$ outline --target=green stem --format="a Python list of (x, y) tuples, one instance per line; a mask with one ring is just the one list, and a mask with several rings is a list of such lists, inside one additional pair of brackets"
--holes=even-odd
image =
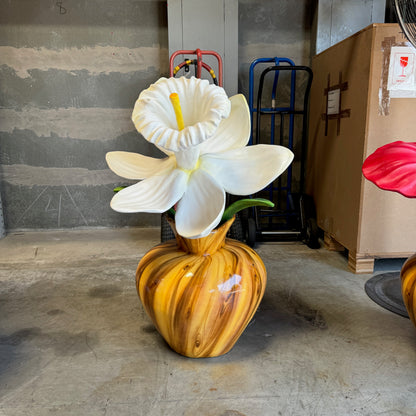
[(236, 213), (244, 209), (255, 206), (261, 206), (274, 207), (274, 203), (266, 199), (260, 198), (252, 198), (248, 199), (242, 199), (237, 201), (232, 204), (227, 208), (225, 210), (222, 217), (222, 222), (225, 222), (232, 218)]
[(125, 186), (120, 186), (115, 188), (112, 190), (116, 193), (120, 191), (125, 188), (127, 187)]

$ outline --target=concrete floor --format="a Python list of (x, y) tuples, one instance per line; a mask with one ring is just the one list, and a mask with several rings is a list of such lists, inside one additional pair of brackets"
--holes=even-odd
[[(348, 270), (346, 257), (339, 253), (310, 249), (299, 243), (271, 243), (259, 245), (257, 249), (266, 264), (269, 278), (264, 299), (254, 319), (231, 352), (222, 357), (210, 359), (189, 359), (172, 352), (154, 329), (144, 312), (136, 293), (134, 275), (138, 259), (159, 240), (159, 229), (109, 229), (103, 230), (11, 234), (0, 242), (0, 415), (11, 416), (29, 415), (124, 416), (267, 416), (416, 415), (416, 330), (409, 320), (383, 309), (368, 298), (363, 287), (370, 275), (354, 275)], [(376, 271), (399, 269), (401, 262), (376, 263)]]

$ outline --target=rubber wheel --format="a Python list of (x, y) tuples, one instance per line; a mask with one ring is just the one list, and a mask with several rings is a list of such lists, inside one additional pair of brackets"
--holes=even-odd
[(161, 219), (161, 241), (162, 243), (170, 240), (175, 239), (175, 235), (167, 220), (167, 218), (166, 214), (162, 214)]
[(308, 218), (306, 223), (305, 236), (304, 241), (307, 246), (312, 249), (316, 249), (320, 248), (319, 235), (319, 231), (316, 220), (315, 218)]
[(238, 240), (242, 242), (244, 241), (244, 238), (243, 225), (239, 214), (237, 214), (234, 221), (229, 230), (227, 233), (227, 237), (233, 239)]
[(303, 193), (300, 198), (301, 228), (301, 239), (308, 247), (312, 249), (316, 249), (320, 248), (319, 235), (319, 229), (317, 225), (316, 213), (314, 201), (312, 197)]
[(246, 244), (251, 247), (254, 247), (256, 240), (256, 223), (254, 219), (255, 218), (250, 217), (247, 221), (247, 231)]

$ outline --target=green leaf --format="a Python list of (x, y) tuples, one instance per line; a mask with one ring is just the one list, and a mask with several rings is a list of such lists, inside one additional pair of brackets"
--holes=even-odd
[(224, 212), (222, 218), (223, 222), (227, 221), (233, 217), (236, 213), (244, 209), (255, 206), (261, 206), (274, 207), (274, 203), (266, 199), (260, 198), (250, 198), (248, 199), (242, 199), (235, 202), (228, 207)]
[(127, 187), (125, 186), (120, 186), (115, 188), (112, 190), (116, 193), (120, 191), (125, 188)]

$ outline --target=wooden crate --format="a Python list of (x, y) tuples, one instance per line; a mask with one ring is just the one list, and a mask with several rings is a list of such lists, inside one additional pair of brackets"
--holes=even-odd
[[(314, 77), (311, 94), (307, 170), (307, 192), (313, 196), (316, 204), (318, 225), (325, 233), (325, 246), (330, 249), (346, 248), (349, 252), (349, 266), (355, 273), (372, 273), (375, 258), (406, 257), (416, 252), (416, 200), (408, 199), (394, 192), (382, 191), (363, 177), (361, 170), (364, 159), (380, 146), (396, 140), (416, 141), (416, 93), (410, 89), (406, 92), (391, 89), (394, 67), (390, 67), (390, 60), (393, 64), (396, 58), (394, 52), (409, 45), (397, 24), (373, 24), (316, 56), (311, 60)], [(406, 83), (415, 73), (416, 60), (413, 56), (406, 71)]]

